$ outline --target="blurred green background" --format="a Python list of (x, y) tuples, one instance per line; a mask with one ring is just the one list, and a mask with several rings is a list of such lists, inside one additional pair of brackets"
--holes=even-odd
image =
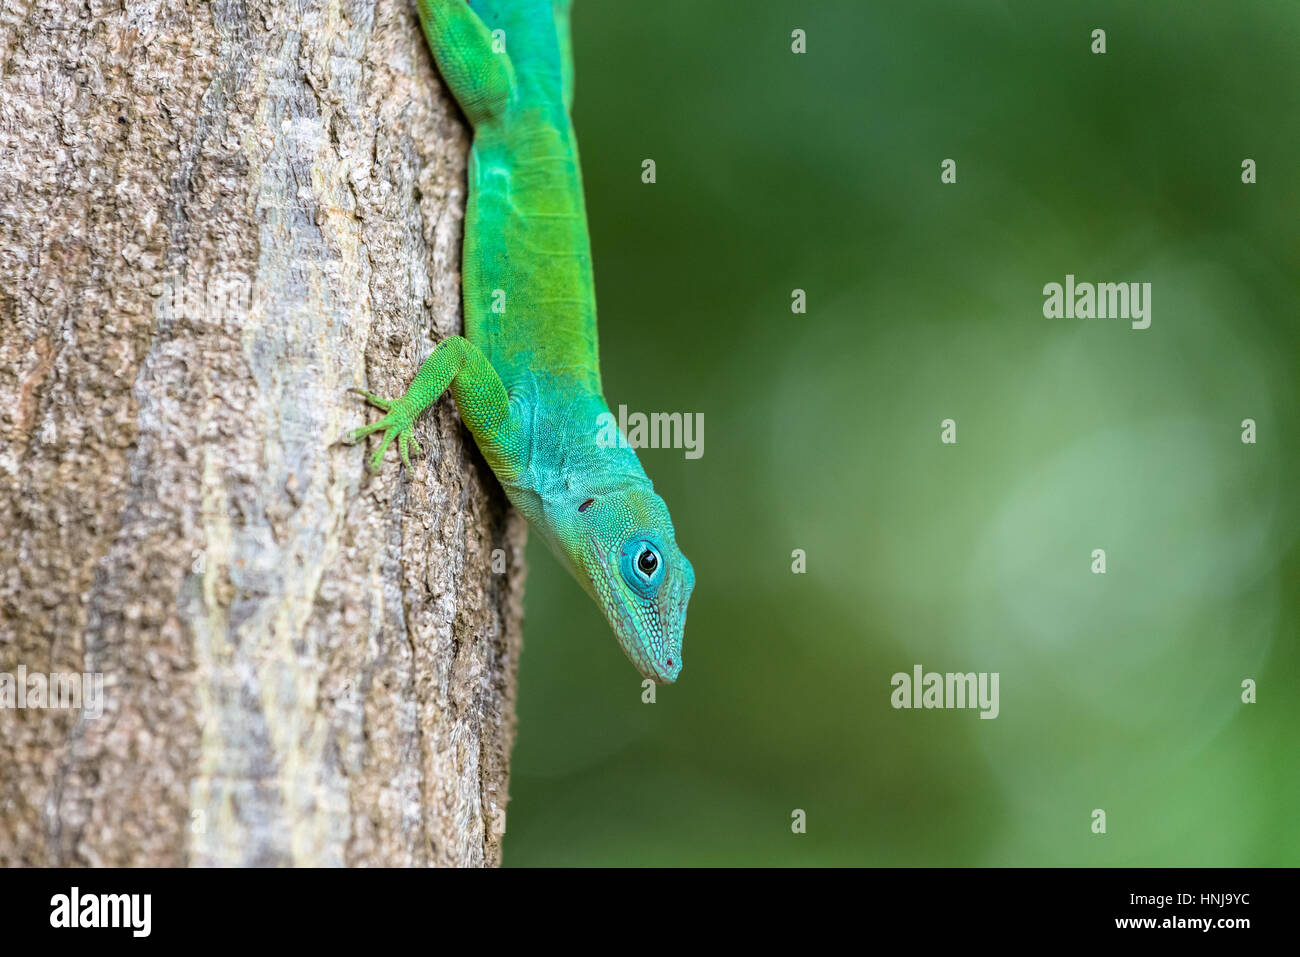
[[(738, 2), (577, 0), (574, 13), (578, 125), (594, 244), (607, 400), (634, 410), (704, 412), (704, 457), (688, 462), (679, 449), (641, 451), (697, 572), (680, 681), (643, 705), (640, 681), (594, 606), (532, 538), (506, 864), (1300, 865), (1300, 711), (1297, 364), (1300, 5), (1285, 2)], [(918, 663), (928, 670), (1000, 672), (1001, 712), (893, 710), (889, 677)], [(1120, 320), (1044, 319), (1043, 285), (1077, 280), (1152, 282), (1152, 327), (1137, 332)], [(807, 289), (808, 315), (791, 315), (793, 288)], [(958, 444), (940, 444), (940, 420), (957, 421)], [(957, 184), (940, 184), (942, 159), (957, 160)], [(1108, 574), (1090, 573), (1092, 549), (1106, 549)], [(1242, 679), (1258, 681), (1258, 704), (1241, 703)], [(792, 29), (807, 30), (807, 54), (790, 53)], [(1090, 53), (1092, 29), (1105, 28), (1108, 53)], [(1258, 422), (1258, 444), (1242, 444), (1240, 422)], [(1258, 184), (1240, 182), (1245, 157), (1258, 162)], [(642, 159), (657, 161), (657, 184), (640, 182)], [(791, 574), (794, 548), (807, 550), (807, 574)], [(1107, 834), (1091, 833), (1093, 808), (1107, 811)], [(793, 809), (807, 811), (807, 834), (791, 833)]]

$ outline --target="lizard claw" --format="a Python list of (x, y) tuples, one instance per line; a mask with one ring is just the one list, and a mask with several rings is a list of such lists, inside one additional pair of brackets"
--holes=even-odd
[(359, 388), (352, 387), (346, 391), (363, 396), (369, 403), (384, 411), (389, 411), (392, 407), (394, 403), (390, 400), (386, 400), (374, 394)]
[(398, 434), (399, 455), (404, 465), (408, 472), (413, 472), (409, 457), (410, 453), (419, 456), (422, 452), (421, 448), (413, 435), (409, 432), (403, 432)]

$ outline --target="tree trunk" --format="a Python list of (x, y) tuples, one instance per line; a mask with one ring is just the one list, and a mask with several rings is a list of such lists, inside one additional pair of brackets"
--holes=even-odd
[(433, 70), (409, 0), (5, 0), (0, 29), (0, 674), (102, 673), (104, 712), (12, 705), (0, 711), (0, 865), (469, 865), (499, 863), (513, 727), (525, 532), (447, 401), (416, 426), (426, 455), (407, 476), (391, 452), (381, 477), (364, 473), (365, 449), (336, 443), (374, 414), (347, 387), (399, 395), (437, 338), (460, 331), (459, 266), (468, 132)]

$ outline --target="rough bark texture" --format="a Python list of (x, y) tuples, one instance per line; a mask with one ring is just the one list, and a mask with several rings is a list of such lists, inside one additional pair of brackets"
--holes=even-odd
[(0, 31), (0, 672), (103, 672), (105, 713), (96, 720), (69, 710), (0, 709), (0, 864), (173, 865), (356, 865), (491, 864), (500, 860), (520, 629), (523, 529), (446, 401), (416, 428), (427, 456), (406, 476), (391, 457), (381, 478), (365, 475), (362, 449), (334, 443), (371, 415), (347, 386), (399, 395), (436, 339), (459, 330), (459, 260), (468, 133), (434, 73), (408, 0), (4, 0)]

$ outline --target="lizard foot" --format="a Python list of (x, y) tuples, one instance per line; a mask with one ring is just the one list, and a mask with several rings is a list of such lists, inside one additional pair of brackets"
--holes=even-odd
[(419, 455), (423, 452), (413, 434), (414, 417), (401, 400), (387, 400), (363, 390), (354, 388), (348, 390), (363, 396), (370, 403), (387, 413), (381, 419), (350, 432), (342, 441), (346, 444), (355, 444), (374, 432), (383, 432), (383, 438), (377, 450), (368, 460), (368, 469), (377, 475), (381, 470), (385, 452), (396, 438), (400, 457), (406, 469), (411, 472), (410, 454)]

